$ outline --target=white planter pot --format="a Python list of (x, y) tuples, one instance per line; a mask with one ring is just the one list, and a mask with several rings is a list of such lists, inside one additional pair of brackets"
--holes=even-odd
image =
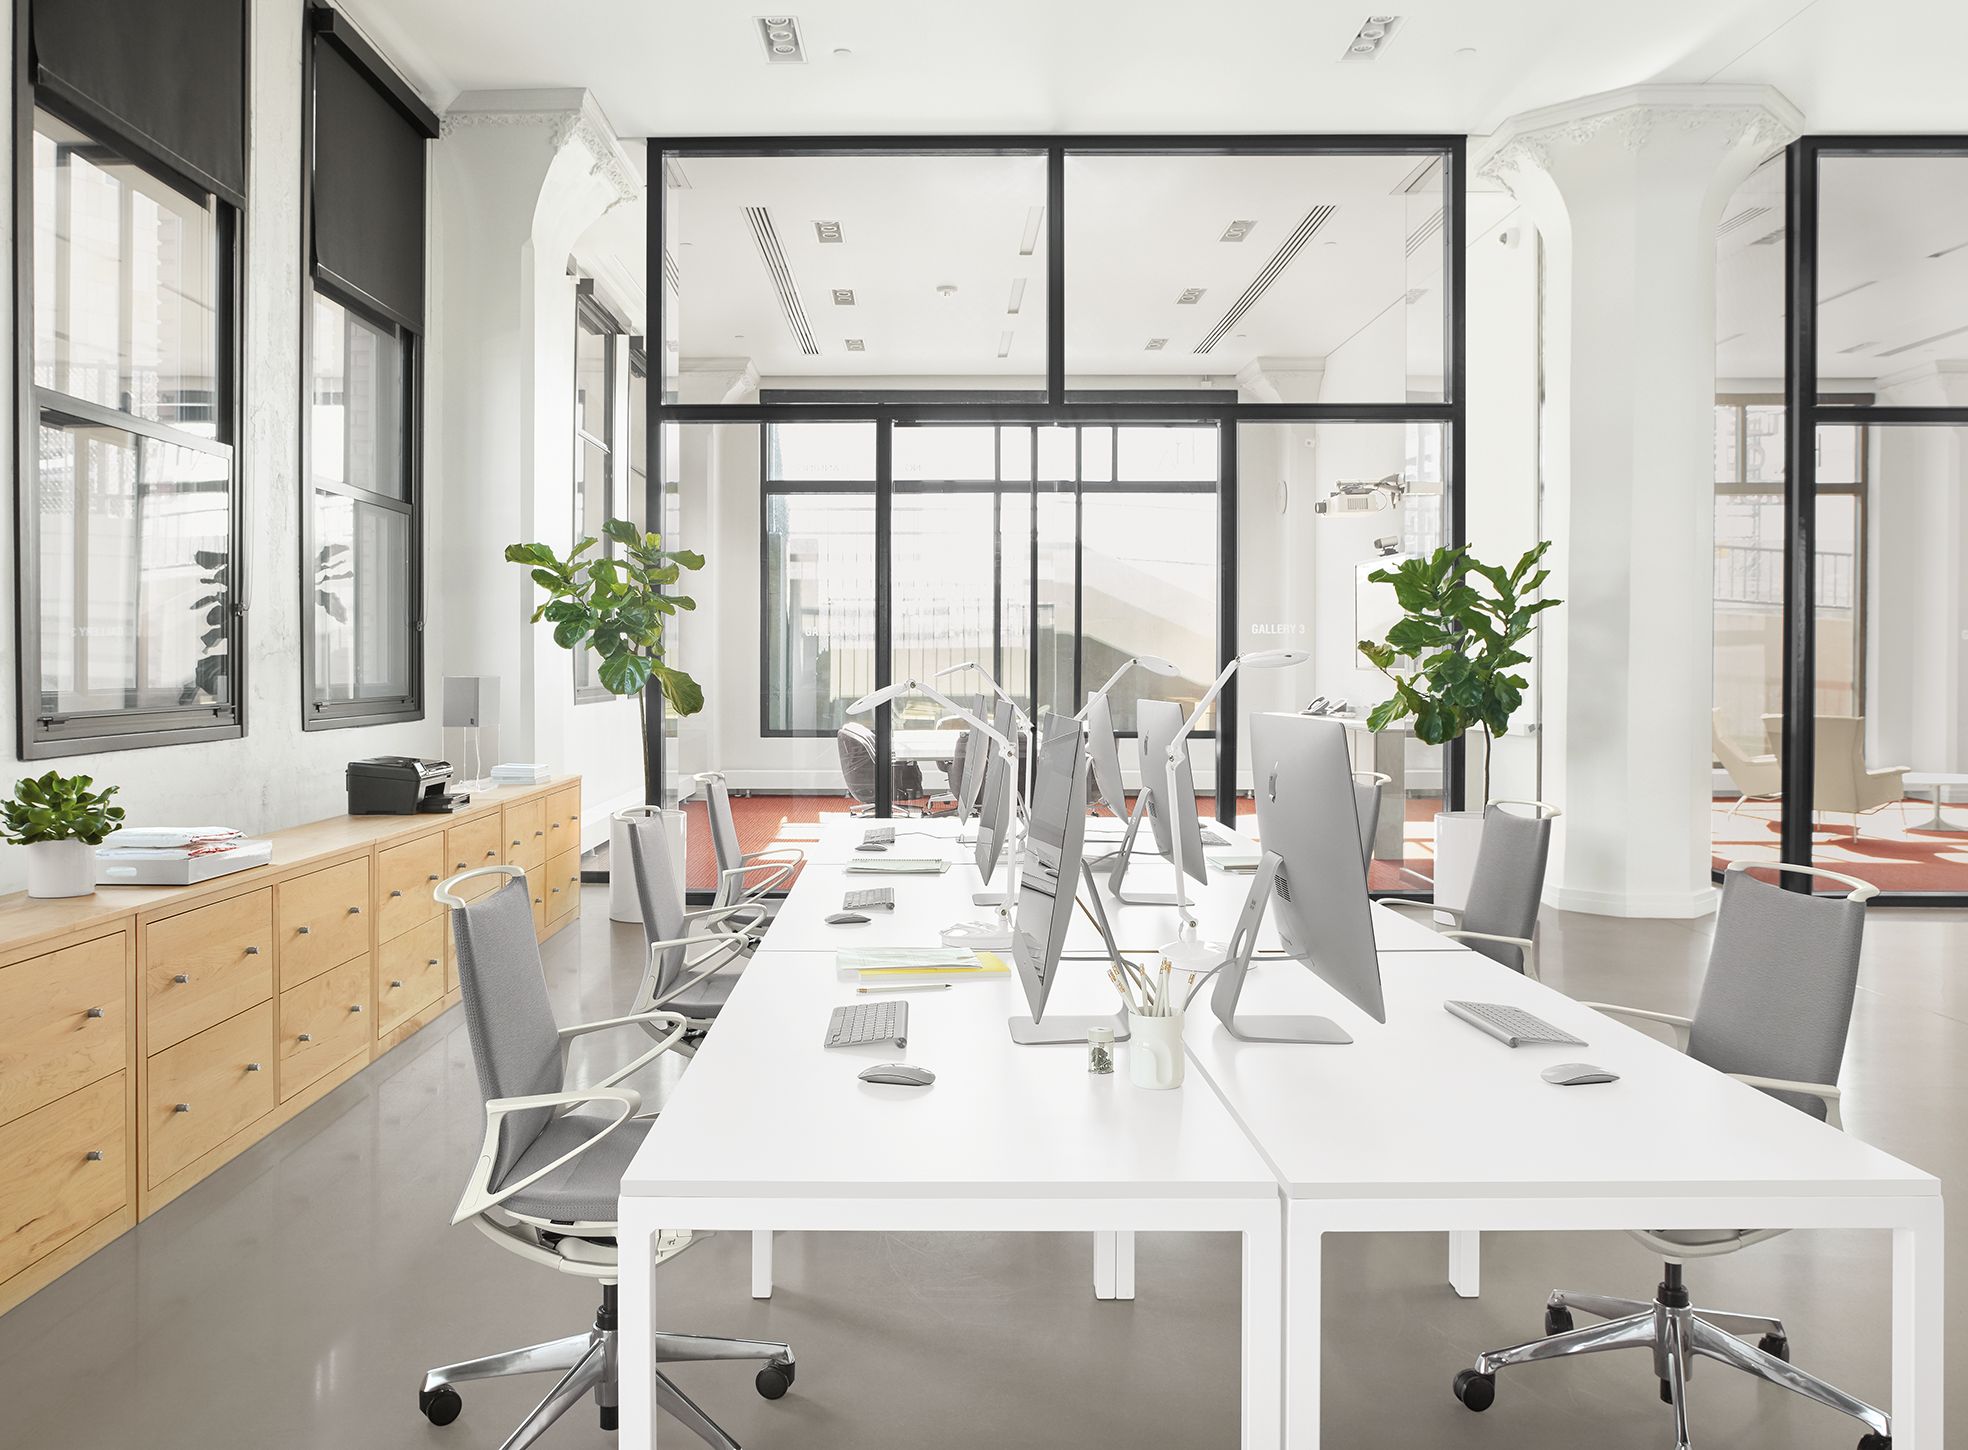
[[(1435, 859), (1433, 900), (1437, 906), (1460, 909), (1466, 902), (1481, 841), (1483, 818), (1481, 811), (1439, 812), (1435, 817)], [(1447, 922), (1451, 920), (1446, 914), (1438, 914), (1438, 919)]]
[(95, 847), (83, 841), (65, 840), (31, 844), (27, 846), (27, 889), (29, 897), (44, 898), (76, 897), (92, 894), (95, 888)]
[[(617, 817), (611, 820), (610, 855), (609, 916), (612, 921), (641, 925), (642, 914), (634, 877), (628, 835), (629, 823)], [(687, 819), (683, 811), (674, 810), (658, 812), (668, 831), (673, 862), (680, 863), (679, 877), (683, 875), (681, 863), (687, 863)]]

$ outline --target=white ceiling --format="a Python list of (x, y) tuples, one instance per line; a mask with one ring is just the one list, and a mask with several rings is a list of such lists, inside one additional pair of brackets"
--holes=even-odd
[(1187, 0), (1134, 0), (1125, 6), (1019, 0), (967, 6), (927, 5), (918, 0), (791, 0), (810, 58), (804, 66), (767, 66), (753, 21), (759, 9), (712, 0), (340, 0), (440, 110), (462, 89), (573, 85), (591, 89), (622, 135), (985, 132), (1428, 130), (1482, 134), (1524, 109), (1646, 81), (1766, 82), (1780, 87), (1818, 129), (1959, 129), (1968, 123), (1960, 86), (1960, 57), (1968, 51), (1968, 5), (1949, 0), (1704, 0), (1400, 0), (1401, 27), (1371, 64), (1340, 60), (1369, 10), (1362, 0), (1251, 0), (1205, 8)]

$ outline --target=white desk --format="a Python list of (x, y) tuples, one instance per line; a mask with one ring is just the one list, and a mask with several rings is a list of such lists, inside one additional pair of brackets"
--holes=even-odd
[[(1083, 1049), (1015, 1047), (1004, 1023), (1023, 1001), (1012, 980), (966, 985), (940, 994), (909, 994), (910, 1047), (824, 1050), (821, 1043), (830, 1009), (855, 997), (837, 978), (831, 952), (767, 950), (757, 953), (626, 1174), (620, 1205), (622, 1446), (637, 1450), (656, 1445), (650, 1331), (661, 1315), (661, 1276), (651, 1271), (650, 1248), (659, 1227), (735, 1230), (1023, 1232), (1216, 1231), (1242, 1234), (1242, 1445), (1273, 1448), (1279, 1443), (1282, 1232), (1277, 1183), (1215, 1096), (1200, 1081), (1174, 1093), (1136, 1090), (1122, 1065), (1113, 1076), (1089, 1076)], [(936, 1071), (936, 1084), (921, 1090), (862, 1084), (858, 1071), (900, 1055)], [(1061, 983), (1061, 1010), (1103, 1011), (1113, 995), (1105, 982)], [(1086, 1379), (1094, 1366), (1072, 1366), (1072, 1346), (1061, 1345), (1062, 1372)]]
[[(1319, 1443), (1322, 1240), (1325, 1233), (1448, 1230), (1468, 1246), (1471, 1231), (1767, 1226), (1880, 1228), (1893, 1231), (1893, 1417), (1897, 1450), (1941, 1448), (1942, 1204), (1938, 1180), (1683, 1056), (1667, 1046), (1475, 954), (1413, 953), (1382, 957), (1388, 1023), (1378, 1025), (1305, 973), (1267, 971), (1252, 977), (1244, 1002), (1255, 1012), (1316, 1012), (1338, 1020), (1356, 1039), (1350, 1046), (1315, 1048), (1238, 1043), (1206, 1012), (1192, 1013), (1185, 1029), (1191, 1059), (1272, 1166), (1286, 1195), (1286, 1436), (1293, 1450)], [(1590, 1046), (1507, 1048), (1446, 1014), (1440, 1003), (1451, 996), (1516, 1003), (1587, 1040)], [(1555, 1061), (1595, 1062), (1623, 1074), (1617, 1083), (1565, 1089), (1543, 1083), (1538, 1071)]]

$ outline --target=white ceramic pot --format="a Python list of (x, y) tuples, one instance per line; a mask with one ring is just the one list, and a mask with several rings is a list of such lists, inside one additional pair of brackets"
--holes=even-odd
[[(1466, 903), (1482, 835), (1483, 815), (1480, 811), (1439, 812), (1435, 817), (1435, 860), (1433, 899), (1437, 906), (1460, 909)], [(1438, 918), (1444, 921), (1451, 920), (1445, 915)]]
[(1169, 1016), (1152, 1017), (1138, 1015), (1130, 1010), (1128, 1050), (1130, 1079), (1137, 1087), (1162, 1090), (1180, 1088), (1184, 1079), (1183, 1014), (1179, 1011)]
[[(609, 914), (612, 921), (641, 925), (642, 917), (634, 876), (628, 836), (629, 823), (618, 815), (611, 819), (610, 855)], [(687, 818), (682, 810), (648, 812), (660, 816), (669, 832), (672, 861), (678, 863), (680, 880), (687, 861)]]
[(77, 897), (92, 894), (95, 888), (95, 847), (78, 839), (27, 844), (27, 892), (30, 897), (43, 898)]

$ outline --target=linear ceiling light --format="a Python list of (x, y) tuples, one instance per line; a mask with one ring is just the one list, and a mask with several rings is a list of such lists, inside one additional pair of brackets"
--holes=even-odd
[(755, 17), (754, 22), (764, 48), (767, 62), (773, 64), (804, 64), (805, 56), (797, 17)]
[(785, 319), (803, 355), (817, 356), (820, 350), (809, 326), (794, 278), (768, 210), (762, 207), (746, 207), (744, 211), (752, 235)]
[(1013, 342), (1013, 332), (1008, 330), (1001, 332), (997, 353), (997, 358), (1004, 359), (1009, 357)]
[(1376, 59), (1392, 39), (1401, 23), (1400, 15), (1369, 15), (1349, 43), (1341, 59), (1348, 62), (1366, 62)]
[(1021, 312), (1026, 286), (1026, 278), (1014, 278), (1011, 283), (1007, 309), (1008, 315), (1017, 315)]
[(1018, 252), (1022, 256), (1031, 256), (1035, 253), (1044, 217), (1044, 206), (1029, 206)]

